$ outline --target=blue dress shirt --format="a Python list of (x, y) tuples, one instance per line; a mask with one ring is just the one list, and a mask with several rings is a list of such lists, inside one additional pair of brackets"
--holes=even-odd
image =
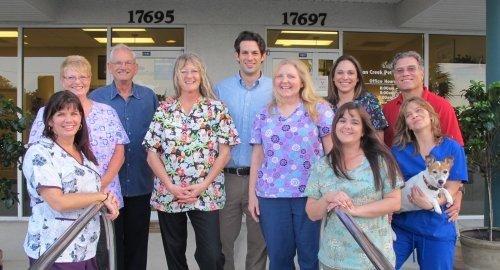
[(150, 89), (141, 85), (133, 84), (132, 93), (127, 100), (120, 96), (114, 82), (106, 86), (101, 87), (93, 91), (88, 95), (90, 99), (109, 105), (115, 109), (130, 140), (129, 144), (125, 145), (125, 161), (120, 170), (119, 175), (123, 197), (130, 197), (144, 195), (152, 192), (153, 184), (153, 175), (151, 170), (147, 163), (147, 151), (143, 148), (142, 143), (158, 104), (158, 100), (154, 92)]
[(239, 74), (227, 78), (218, 83), (214, 89), (217, 96), (225, 103), (234, 122), (240, 137), (241, 143), (233, 147), (231, 151), (231, 159), (226, 166), (227, 168), (249, 167), (251, 162), (252, 147), (249, 143), (252, 128), (255, 117), (260, 111), (265, 106), (272, 100), (272, 80), (268, 77), (262, 76), (257, 80), (253, 86), (247, 88)]

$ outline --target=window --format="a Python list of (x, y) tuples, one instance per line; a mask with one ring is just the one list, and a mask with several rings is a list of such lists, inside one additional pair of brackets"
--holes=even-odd
[[(465, 105), (466, 101), (461, 96), (461, 91), (469, 86), (471, 80), (480, 80), (485, 82), (485, 78), (486, 40), (485, 36), (443, 35), (429, 35), (429, 84), (431, 89), (441, 95), (449, 99), (453, 106)], [(469, 170), (469, 183), (466, 187), (466, 192), (462, 202), (461, 215), (480, 215), (484, 213), (484, 179), (477, 173), (473, 173)]]
[[(106, 56), (106, 43), (98, 42), (95, 38), (99, 36), (106, 36), (106, 31), (95, 33), (86, 31), (80, 28), (32, 28), (23, 30), (23, 60), (24, 65), (23, 98), (23, 109), (35, 117), (39, 109), (43, 106), (54, 92), (62, 90), (60, 75), (60, 66), (66, 56), (71, 55), (79, 55), (83, 56), (90, 62), (92, 69), (92, 73), (90, 89), (94, 89), (105, 84), (105, 77), (99, 76), (99, 56)], [(23, 216), (30, 215), (29, 197), (25, 187), (23, 187)], [(25, 134), (25, 143), (31, 127), (30, 127)]]
[(429, 87), (440, 95), (448, 98), (454, 106), (464, 105), (465, 101), (461, 96), (460, 91), (468, 87), (470, 80), (480, 80), (485, 82), (486, 36), (442, 35), (429, 35)]
[(324, 31), (302, 30), (280, 29), (269, 29), (267, 32), (267, 43), (268, 47), (273, 48), (304, 48), (327, 49), (339, 49), (339, 35), (338, 31)]
[[(18, 66), (17, 48), (18, 38), (18, 33), (17, 28), (0, 28), (0, 95), (15, 102), (17, 99), (17, 81), (18, 74), (17, 70)], [(0, 167), (0, 179), (5, 177), (7, 179), (13, 181), (12, 190), (17, 192), (17, 185), (20, 181), (17, 177), (17, 166), (9, 168)], [(16, 216), (18, 205), (16, 204), (9, 208), (5, 206), (4, 201), (0, 201), (0, 216)]]
[[(121, 43), (125, 44), (130, 47), (184, 47), (184, 28), (112, 28), (112, 44), (115, 45)], [(106, 38), (99, 38), (99, 42), (105, 42)]]

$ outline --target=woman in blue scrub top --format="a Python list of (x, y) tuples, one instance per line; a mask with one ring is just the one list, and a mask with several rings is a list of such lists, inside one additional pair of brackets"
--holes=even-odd
[[(442, 135), (438, 116), (430, 104), (419, 97), (413, 97), (406, 100), (402, 106), (396, 124), (396, 134), (392, 151), (400, 167), (405, 181), (425, 169), (425, 156), (432, 155), (438, 160), (443, 160), (448, 157), (453, 157), (453, 163), (448, 180), (444, 186), (454, 198), (464, 182), (468, 180), (466, 158), (463, 148), (454, 140)], [(400, 269), (402, 265), (414, 250), (417, 249), (417, 259), (420, 269), (453, 269), (455, 249), (455, 242), (457, 237), (454, 219), (450, 221), (444, 210), (448, 207), (443, 196), (439, 201), (443, 210), (441, 214), (434, 212), (432, 205), (420, 189), (414, 188), (409, 196), (409, 201), (423, 209), (422, 210), (393, 214), (392, 225), (397, 238), (394, 242), (394, 248), (396, 255), (396, 269)]]

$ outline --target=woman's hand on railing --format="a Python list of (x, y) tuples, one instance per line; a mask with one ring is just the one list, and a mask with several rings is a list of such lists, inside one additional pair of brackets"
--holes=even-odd
[(106, 206), (107, 210), (106, 218), (113, 220), (117, 218), (119, 214), (119, 206), (118, 201), (114, 195), (110, 192), (109, 191), (107, 197), (103, 202), (105, 206)]
[(344, 192), (341, 191), (337, 192), (331, 191), (327, 193), (324, 196), (327, 202), (329, 203), (328, 210), (330, 210), (338, 206), (346, 208), (351, 208), (353, 207), (353, 203), (350, 197)]
[(355, 205), (353, 205), (347, 208), (345, 207), (340, 207), (341, 210), (350, 215), (354, 217), (356, 217), (360, 216), (359, 209), (359, 207)]

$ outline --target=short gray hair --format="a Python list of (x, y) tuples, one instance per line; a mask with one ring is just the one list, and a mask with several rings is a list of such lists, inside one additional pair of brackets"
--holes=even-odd
[(391, 69), (394, 70), (395, 70), (395, 68), (397, 61), (401, 60), (400, 59), (409, 57), (413, 58), (417, 61), (419, 65), (422, 70), (424, 69), (424, 63), (423, 59), (419, 53), (415, 51), (404, 51), (406, 52), (401, 52), (397, 53), (391, 63)]
[(136, 60), (136, 54), (131, 48), (124, 44), (118, 44), (114, 46), (113, 46), (110, 52), (109, 58), (108, 59), (108, 63), (111, 63), (114, 58), (116, 52), (122, 50), (124, 50), (130, 52), (132, 56), (134, 61)]

